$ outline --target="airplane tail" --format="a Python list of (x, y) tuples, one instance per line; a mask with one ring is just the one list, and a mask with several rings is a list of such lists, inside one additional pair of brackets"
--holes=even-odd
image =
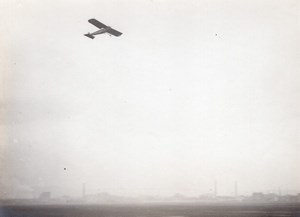
[(83, 35), (92, 39), (96, 38), (91, 34), (89, 33)]

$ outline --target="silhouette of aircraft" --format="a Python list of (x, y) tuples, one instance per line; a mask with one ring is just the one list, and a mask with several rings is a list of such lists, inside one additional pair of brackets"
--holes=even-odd
[(117, 37), (121, 35), (122, 35), (122, 33), (114, 29), (109, 26), (107, 26), (95, 19), (89, 19), (88, 22), (92, 24), (98, 28), (100, 29), (96, 31), (96, 32), (84, 34), (86, 36), (92, 39), (96, 38), (95, 37), (95, 35), (107, 33), (110, 35), (113, 35)]

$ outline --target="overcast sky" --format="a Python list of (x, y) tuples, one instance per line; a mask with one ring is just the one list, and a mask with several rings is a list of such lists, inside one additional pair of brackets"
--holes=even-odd
[[(233, 195), (234, 181), (238, 182), (240, 195), (257, 191), (286, 193), (300, 191), (300, 131), (299, 125), (300, 117), (299, 16), (300, 2), (296, 0), (285, 1), (271, 0), (232, 1), (218, 0), (213, 1), (183, 0), (86, 0), (82, 1), (26, 0), (3, 0), (1, 4), (1, 66), (4, 70), (1, 76), (1, 132), (2, 171), (1, 182), (3, 187), (2, 195), (13, 197), (25, 197), (31, 192), (51, 191), (55, 195), (81, 196), (82, 183), (86, 183), (86, 193), (108, 192), (121, 195), (137, 195), (142, 194), (169, 195), (180, 193), (192, 196), (213, 192), (214, 181), (217, 181), (219, 195)], [(95, 18), (123, 33), (122, 37), (97, 36), (93, 41), (82, 34), (98, 30), (86, 21), (91, 18)]]

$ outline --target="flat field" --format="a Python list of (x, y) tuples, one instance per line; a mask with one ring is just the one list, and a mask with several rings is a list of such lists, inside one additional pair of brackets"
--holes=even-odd
[(240, 204), (148, 204), (106, 205), (6, 205), (0, 207), (0, 217), (300, 217), (300, 204), (245, 204)]

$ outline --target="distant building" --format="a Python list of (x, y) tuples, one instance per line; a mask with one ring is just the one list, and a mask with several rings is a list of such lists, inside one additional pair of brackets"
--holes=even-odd
[(237, 181), (235, 181), (234, 186), (234, 197), (237, 198), (238, 198), (238, 185)]
[(255, 201), (263, 201), (264, 199), (264, 194), (261, 192), (255, 192), (252, 194), (252, 198), (251, 199)]
[(85, 196), (85, 201), (87, 202), (104, 203), (112, 203), (116, 202), (120, 200), (120, 197), (112, 195), (108, 194), (110, 193), (103, 192), (102, 193), (92, 194), (89, 195), (89, 194)]
[(280, 201), (283, 202), (298, 202), (299, 196), (297, 195), (284, 195), (280, 197)]
[(297, 197), (297, 202), (300, 202), (300, 193), (298, 193), (296, 197)]
[(269, 202), (275, 202), (279, 201), (279, 196), (277, 194), (273, 193), (268, 193), (270, 194), (265, 194), (264, 196), (264, 200), (268, 201)]
[(42, 192), (39, 196), (39, 200), (44, 201), (49, 201), (51, 197), (51, 193), (49, 192)]
[(175, 194), (169, 199), (177, 201), (181, 201), (186, 199), (184, 195), (177, 193)]
[(211, 201), (216, 200), (216, 199), (215, 195), (211, 193), (212, 194), (203, 194), (198, 197), (198, 200), (203, 201)]
[(87, 184), (83, 183), (82, 188), (82, 198), (85, 198), (86, 194), (86, 185)]

